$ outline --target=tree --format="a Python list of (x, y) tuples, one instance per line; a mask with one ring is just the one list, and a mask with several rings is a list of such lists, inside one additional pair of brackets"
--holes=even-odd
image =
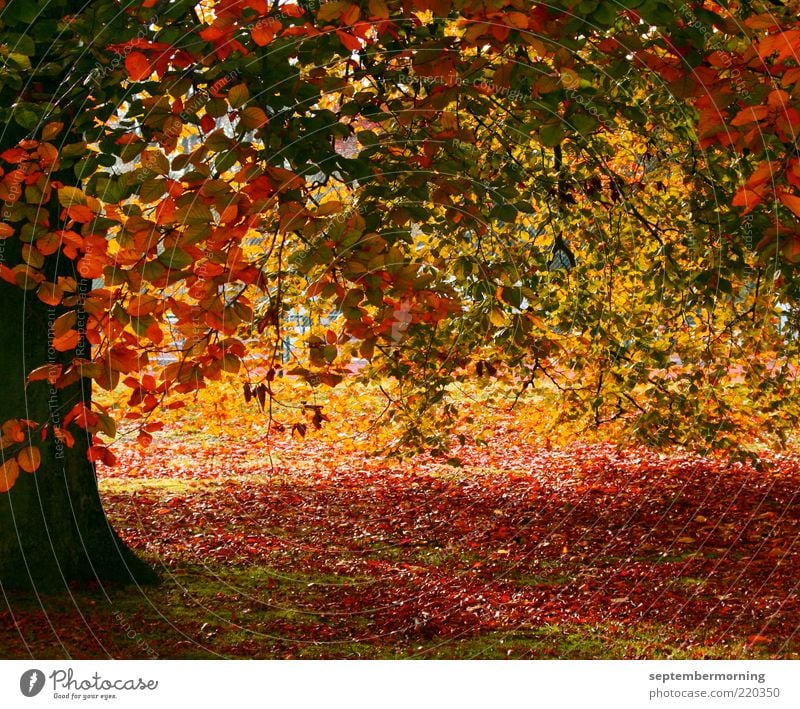
[[(346, 375), (381, 381), (397, 420), (406, 425), (400, 445), (420, 445), (443, 454), (458, 413), (450, 388), (468, 376), (503, 381), (519, 393), (543, 384), (561, 393), (561, 415), (599, 426), (612, 420), (645, 442), (739, 447), (743, 433), (770, 425), (784, 433), (798, 421), (797, 399), (786, 394), (797, 364), (797, 346), (780, 317), (795, 323), (800, 171), (795, 153), (800, 23), (786, 7), (757, 12), (748, 4), (689, 3), (675, 9), (657, 0), (536, 4), (520, 1), (338, 0), (321, 4), (214, 3), (94, 0), (85, 7), (64, 0), (40, 14), (22, 2), (7, 2), (2, 19), (9, 40), (1, 86), (7, 129), (2, 138), (3, 255), (2, 278), (8, 395), (4, 400), (0, 578), (5, 586), (92, 577), (153, 580), (113, 534), (102, 515), (92, 463), (113, 459), (103, 440), (115, 434), (113, 413), (91, 401), (91, 387), (131, 389), (125, 419), (136, 424), (143, 445), (159, 427), (152, 414), (212, 380), (234, 374), (270, 414), (278, 379), (286, 375), (299, 386), (336, 386)], [(294, 314), (321, 314), (290, 364), (281, 357)], [(256, 378), (244, 356), (255, 340), (264, 367)], [(314, 426), (325, 420), (318, 407), (307, 407)], [(303, 435), (305, 417), (287, 422)]]

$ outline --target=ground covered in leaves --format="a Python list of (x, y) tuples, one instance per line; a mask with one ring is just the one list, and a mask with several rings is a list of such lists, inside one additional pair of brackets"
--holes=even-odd
[(773, 456), (760, 472), (746, 464), (600, 444), (574, 444), (555, 449), (521, 442), (511, 421), (498, 421), (486, 447), (468, 443), (453, 450), (464, 463), (460, 469), (423, 457), (391, 464), (350, 445), (345, 455), (331, 439), (275, 439), (270, 460), (261, 434), (223, 434), (192, 440), (167, 430), (144, 454), (132, 445), (119, 448), (120, 466), (103, 470), (102, 488), (109, 515), (128, 543), (160, 569), (164, 584), (154, 589), (76, 588), (70, 599), (8, 594), (0, 608), (0, 656), (7, 658), (205, 658), (228, 657), (289, 658), (689, 658), (800, 657), (799, 534), (800, 530), (800, 467), (795, 456)]

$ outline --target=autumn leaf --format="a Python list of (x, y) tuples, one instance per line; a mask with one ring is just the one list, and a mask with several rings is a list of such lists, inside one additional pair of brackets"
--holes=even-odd
[(6, 492), (11, 489), (19, 476), (19, 466), (15, 458), (7, 458), (0, 466), (0, 492)]
[(91, 445), (88, 450), (87, 457), (90, 462), (101, 462), (108, 466), (112, 466), (116, 464), (116, 458), (112, 452), (105, 446), (99, 445)]
[(62, 289), (56, 284), (46, 282), (42, 282), (37, 289), (37, 297), (47, 305), (56, 306), (60, 304), (64, 294)]
[(266, 114), (260, 107), (251, 106), (243, 109), (239, 114), (239, 124), (247, 130), (255, 130), (264, 127), (268, 122), (268, 118)]
[(235, 108), (238, 108), (245, 104), (249, 99), (250, 95), (246, 85), (242, 84), (235, 85), (228, 92), (228, 100), (231, 106)]
[(275, 36), (281, 29), (281, 24), (278, 20), (272, 19), (266, 19), (258, 22), (251, 31), (251, 35), (255, 44), (262, 47), (267, 45), (273, 40)]
[(33, 473), (41, 466), (41, 455), (39, 449), (34, 447), (28, 446), (19, 452), (17, 456), (17, 461), (20, 469), (28, 473)]
[(86, 205), (86, 196), (84, 192), (78, 188), (70, 186), (63, 186), (58, 191), (58, 195), (59, 203), (64, 207), (68, 208), (77, 205)]
[(732, 200), (732, 206), (745, 207), (742, 213), (744, 216), (750, 212), (763, 201), (764, 197), (762, 192), (745, 187), (742, 187), (734, 196)]
[(368, 10), (370, 17), (378, 19), (388, 19), (390, 15), (388, 7), (385, 0), (369, 0), (368, 5)]
[(758, 106), (749, 106), (743, 109), (730, 121), (730, 125), (738, 127), (762, 120), (769, 115), (769, 106), (760, 105)]
[(152, 68), (150, 62), (144, 54), (137, 51), (132, 51), (125, 59), (124, 63), (129, 76), (134, 81), (142, 81), (148, 78), (152, 72)]
[(63, 352), (75, 349), (81, 341), (81, 335), (77, 330), (71, 329), (58, 336), (53, 338), (51, 345), (55, 350)]
[(787, 192), (778, 192), (778, 200), (785, 206), (793, 212), (796, 216), (800, 217), (800, 197)]
[(42, 129), (42, 140), (46, 141), (50, 141), (57, 137), (64, 128), (64, 122), (54, 121), (46, 124)]
[(360, 50), (362, 46), (361, 41), (354, 35), (342, 30), (337, 30), (336, 34), (339, 39), (346, 49), (352, 52)]
[(29, 373), (26, 381), (31, 382), (43, 380), (49, 380), (53, 385), (60, 375), (62, 370), (62, 364), (47, 364), (36, 368)]
[(67, 209), (67, 213), (70, 218), (81, 223), (86, 223), (92, 221), (96, 215), (85, 205), (73, 205)]
[(786, 260), (790, 263), (795, 264), (800, 263), (800, 236), (794, 235), (784, 242), (781, 247), (781, 252)]

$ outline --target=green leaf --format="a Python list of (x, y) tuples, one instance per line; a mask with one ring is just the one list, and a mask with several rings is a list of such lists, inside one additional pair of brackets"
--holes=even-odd
[(169, 269), (174, 270), (182, 270), (191, 266), (194, 262), (194, 258), (184, 250), (178, 247), (166, 250), (158, 256), (158, 260)]
[(510, 204), (502, 204), (494, 206), (489, 215), (491, 220), (499, 220), (508, 223), (513, 223), (516, 219), (518, 213), (516, 208)]
[(360, 131), (356, 134), (358, 142), (362, 145), (367, 147), (379, 144), (379, 138), (376, 133), (370, 130), (366, 130), (364, 131)]
[(554, 147), (560, 144), (564, 138), (564, 129), (561, 123), (549, 124), (543, 125), (540, 129), (540, 139), (542, 144), (547, 147)]
[(39, 122), (39, 117), (36, 112), (28, 108), (17, 108), (13, 113), (15, 122), (24, 128), (31, 130), (35, 129)]

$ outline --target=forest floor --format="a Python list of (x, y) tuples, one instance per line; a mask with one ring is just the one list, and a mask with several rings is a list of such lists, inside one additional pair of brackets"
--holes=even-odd
[(155, 588), (76, 587), (70, 598), (8, 594), (0, 605), (0, 658), (704, 658), (800, 658), (800, 499), (798, 457), (774, 455), (762, 471), (724, 460), (584, 443), (552, 448), (521, 442), (512, 420), (497, 419), (486, 445), (456, 447), (464, 467), (455, 468), (425, 456), (391, 463), (349, 446), (343, 451), (330, 439), (276, 439), (269, 460), (262, 435), (250, 432), (204, 434), (165, 430), (144, 453), (131, 443), (118, 446), (119, 466), (102, 470), (101, 487), (108, 515), (127, 542), (158, 569), (164, 582)]

